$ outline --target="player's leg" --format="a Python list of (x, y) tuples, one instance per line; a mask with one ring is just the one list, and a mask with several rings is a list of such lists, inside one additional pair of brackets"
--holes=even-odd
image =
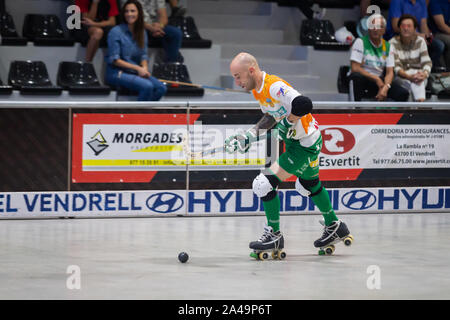
[(338, 220), (332, 207), (330, 199), (327, 190), (323, 187), (319, 178), (319, 171), (318, 158), (322, 145), (322, 140), (320, 136), (315, 143), (309, 147), (303, 147), (297, 142), (291, 142), (287, 143), (286, 152), (282, 154), (278, 160), (279, 165), (288, 176), (294, 175), (299, 177), (296, 182), (296, 189), (299, 193), (310, 197), (323, 215), (326, 226)]
[(316, 176), (311, 179), (311, 177), (305, 176), (305, 178), (300, 177), (296, 180), (295, 187), (297, 191), (301, 194), (305, 196), (309, 196), (320, 211), (321, 212), (325, 222), (325, 225), (328, 226), (338, 219), (332, 207), (328, 192), (323, 186), (318, 176)]
[(319, 176), (319, 163), (318, 158), (322, 145), (322, 140), (320, 136), (314, 144), (309, 147), (304, 147), (299, 144), (294, 142), (287, 145), (287, 151), (281, 155), (278, 161), (280, 165), (286, 172), (294, 174), (298, 177), (296, 184), (296, 190), (304, 196), (310, 197), (321, 212), (324, 219), (324, 231), (322, 236), (313, 243), (317, 247), (323, 247), (330, 243), (335, 242), (349, 234), (347, 226), (341, 221), (337, 217), (332, 207), (328, 192), (322, 185)]
[[(322, 185), (318, 177), (311, 179), (305, 179), (299, 176), (295, 185), (298, 192), (304, 196), (310, 197), (321, 212), (324, 219), (323, 225), (325, 226), (321, 237), (314, 242), (314, 247), (321, 248), (334, 243), (348, 236), (350, 233), (347, 226), (343, 221), (338, 219), (332, 207), (328, 192)], [(309, 178), (306, 174), (304, 178)]]
[(252, 249), (258, 250), (277, 249), (282, 249), (284, 246), (284, 239), (282, 234), (280, 231), (280, 201), (277, 190), (280, 180), (278, 177), (273, 174), (266, 174), (260, 173), (254, 180), (252, 185), (253, 191), (262, 201), (267, 220), (267, 225), (264, 229), (263, 235), (261, 236), (259, 240), (251, 242), (249, 246)]

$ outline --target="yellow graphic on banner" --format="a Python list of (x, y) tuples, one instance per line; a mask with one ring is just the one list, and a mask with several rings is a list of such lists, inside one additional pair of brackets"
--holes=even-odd
[(179, 151), (183, 151), (183, 146), (181, 145), (152, 145), (154, 146), (150, 146), (140, 149), (138, 149), (131, 152), (166, 152)]
[[(136, 160), (118, 159), (103, 160), (97, 159), (92, 160), (83, 160), (82, 163), (83, 167), (95, 167), (128, 166), (178, 166), (185, 165), (188, 163), (184, 160), (168, 159), (140, 159)], [(258, 159), (199, 159), (191, 160), (189, 164), (192, 165), (217, 166), (230, 165), (266, 165), (266, 159), (256, 158)]]

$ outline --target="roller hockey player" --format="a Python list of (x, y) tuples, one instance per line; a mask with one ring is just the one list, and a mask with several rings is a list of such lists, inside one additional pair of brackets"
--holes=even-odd
[(314, 246), (320, 249), (318, 254), (332, 254), (334, 250), (334, 244), (342, 240), (346, 245), (350, 245), (353, 240), (345, 223), (338, 219), (332, 207), (328, 193), (319, 180), (319, 172), (318, 157), (322, 147), (322, 139), (318, 124), (311, 113), (313, 105), (310, 99), (302, 95), (284, 80), (274, 75), (267, 74), (259, 68), (257, 61), (252, 55), (242, 52), (233, 59), (230, 65), (230, 71), (237, 85), (253, 93), (255, 99), (259, 102), (263, 115), (256, 125), (244, 133), (231, 136), (225, 140), (225, 147), (228, 153), (239, 152), (244, 153), (248, 151), (252, 143), (261, 132), (274, 128), (278, 129), (278, 137), (284, 140), (287, 149), (269, 169), (267, 174), (261, 173), (253, 180), (253, 192), (262, 199), (267, 220), (267, 224), (262, 235), (259, 240), (251, 242), (249, 246), (254, 250), (250, 256), (264, 260), (272, 253), (272, 258), (283, 259), (286, 255), (283, 250), (284, 246), (284, 239), (280, 229), (280, 201), (277, 190), (280, 183), (293, 175), (298, 176), (294, 187), (301, 195), (311, 197), (314, 203), (320, 210), (324, 218), (324, 228), (323, 235), (314, 242)]

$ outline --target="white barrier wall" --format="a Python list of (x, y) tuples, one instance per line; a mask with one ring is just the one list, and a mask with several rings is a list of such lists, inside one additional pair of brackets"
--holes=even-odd
[[(264, 213), (262, 203), (251, 190), (169, 190), (165, 191), (109, 191), (87, 192), (26, 192), (0, 193), (0, 219), (7, 218), (57, 218), (62, 217), (93, 218), (169, 216), (212, 216), (255, 215)], [(352, 188), (332, 189), (328, 190), (333, 207), (337, 214), (386, 213), (448, 212), (450, 208), (450, 187), (419, 187), (415, 188)], [(320, 214), (310, 198), (302, 196), (296, 190), (279, 190), (281, 205), (281, 214)]]
[[(205, 121), (205, 127), (226, 124), (233, 127), (248, 126), (252, 122), (242, 123), (242, 110), (259, 110), (256, 103), (241, 102), (193, 103), (187, 101), (176, 103), (45, 102), (41, 101), (25, 102), (0, 101), (0, 109), (3, 115), (0, 119), (0, 134), (4, 139), (0, 141), (0, 167), (2, 178), (0, 185), (0, 219), (78, 217), (82, 218), (211, 215), (263, 215), (262, 203), (248, 186), (256, 175), (271, 163), (262, 163), (255, 167), (237, 164), (208, 167), (209, 163), (200, 165), (188, 163), (165, 170), (155, 165), (116, 171), (107, 167), (92, 176), (92, 168), (81, 165), (86, 161), (98, 160), (95, 156), (83, 157), (83, 150), (92, 151), (91, 139), (101, 143), (114, 144), (114, 135), (108, 136), (107, 125), (116, 128), (123, 124), (115, 118), (133, 120), (125, 132), (134, 132), (135, 126), (152, 134), (155, 125), (169, 136), (171, 126), (183, 126), (189, 131), (195, 131), (194, 123), (198, 119)], [(322, 155), (338, 162), (349, 158), (351, 149), (358, 150), (358, 168), (329, 168), (323, 163), (320, 178), (328, 189), (334, 210), (339, 214), (420, 212), (450, 211), (449, 165), (450, 152), (445, 143), (450, 125), (450, 104), (438, 103), (419, 105), (430, 110), (439, 109), (437, 113), (412, 112), (416, 105), (397, 103), (344, 103), (314, 102), (315, 110), (326, 109), (323, 113), (317, 110), (317, 118), (324, 129)], [(303, 197), (292, 189), (294, 179), (289, 179), (279, 189), (282, 214), (319, 214), (310, 198)], [(410, 140), (395, 143), (387, 150), (388, 142), (369, 135), (391, 134), (389, 130), (407, 130), (403, 139), (423, 139), (427, 145)], [(152, 151), (144, 159), (163, 158), (164, 144), (160, 140), (147, 143), (134, 151)], [(355, 185), (390, 186), (395, 179), (410, 179), (404, 185), (397, 183), (395, 188), (346, 187)], [(52, 122), (47, 120), (54, 108), (66, 110), (53, 120), (65, 125), (51, 128)], [(142, 184), (131, 188), (122, 177), (124, 173), (138, 175), (142, 180), (128, 182)], [(391, 161), (378, 163), (371, 158), (373, 152)], [(329, 181), (358, 182), (333, 184), (344, 188), (327, 187)], [(124, 150), (120, 149), (104, 161), (119, 158)], [(49, 164), (51, 155), (47, 150), (59, 151), (59, 155)], [(395, 112), (372, 110), (376, 107), (396, 108)], [(74, 178), (87, 173), (91, 175), (85, 182)], [(44, 123), (52, 139), (46, 141), (48, 134), (41, 132)], [(23, 122), (33, 126), (32, 130), (24, 132)], [(437, 157), (439, 161), (426, 161), (420, 157)], [(35, 118), (44, 111), (38, 109), (47, 109), (44, 119)], [(83, 128), (91, 126), (94, 130), (84, 134)], [(101, 129), (103, 137), (99, 140), (95, 133)], [(248, 120), (259, 117), (260, 113), (254, 112)], [(421, 165), (412, 165), (414, 159), (423, 161)], [(367, 108), (367, 112), (354, 111), (355, 108)], [(102, 157), (115, 147), (109, 145)], [(66, 162), (58, 171), (52, 166), (59, 166), (62, 162)], [(118, 177), (116, 182), (110, 179), (114, 173)], [(137, 152), (131, 152), (124, 155), (129, 158)], [(45, 169), (48, 175), (36, 175)], [(391, 125), (387, 130), (383, 119)], [(139, 113), (127, 111), (139, 108)], [(85, 121), (75, 120), (82, 115)], [(30, 112), (36, 116), (28, 120)], [(276, 157), (278, 150), (270, 155)], [(231, 118), (224, 117), (227, 111)], [(408, 157), (403, 162), (399, 157)], [(24, 171), (24, 165), (31, 167)], [(147, 178), (143, 173), (151, 173)], [(59, 179), (49, 180), (59, 175)]]

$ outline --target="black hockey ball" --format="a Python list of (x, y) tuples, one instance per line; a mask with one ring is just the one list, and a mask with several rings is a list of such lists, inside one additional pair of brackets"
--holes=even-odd
[(189, 257), (187, 253), (185, 252), (181, 252), (180, 254), (179, 252), (178, 258), (181, 263), (184, 263), (188, 261)]

